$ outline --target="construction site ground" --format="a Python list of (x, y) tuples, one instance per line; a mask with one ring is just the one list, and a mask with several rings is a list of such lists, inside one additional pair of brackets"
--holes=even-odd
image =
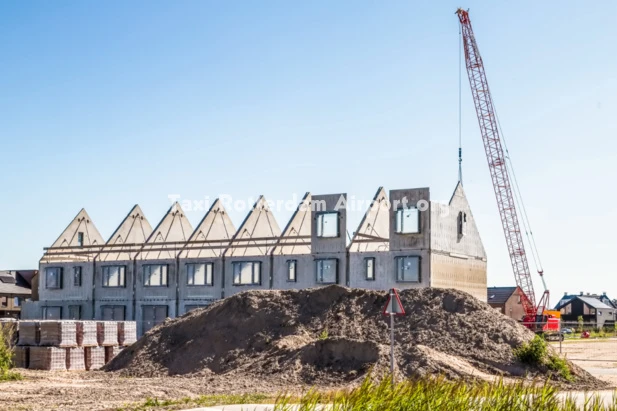
[[(59, 372), (20, 370), (24, 377), (23, 381), (0, 383), (0, 402), (3, 410), (108, 410), (127, 409), (150, 398), (167, 399), (179, 399), (208, 394), (253, 393), (265, 394), (272, 400), (277, 393), (295, 391), (299, 394), (308, 387), (301, 386), (291, 387), (284, 384), (265, 384), (260, 387), (243, 387), (240, 380), (236, 386), (229, 386), (229, 381), (225, 381), (223, 386), (213, 378), (175, 376), (150, 378), (122, 377), (116, 373), (96, 372)], [(570, 341), (563, 345), (564, 351), (569, 357), (576, 352), (576, 357), (583, 361), (573, 361), (590, 372), (596, 377), (617, 386), (617, 362), (588, 361), (600, 358), (612, 358), (614, 345), (607, 341)], [(336, 387), (329, 385), (320, 388), (331, 390), (345, 386)]]

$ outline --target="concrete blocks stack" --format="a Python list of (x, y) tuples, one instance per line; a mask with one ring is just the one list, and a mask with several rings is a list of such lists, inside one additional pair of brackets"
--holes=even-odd
[(76, 347), (77, 345), (77, 329), (75, 321), (40, 321), (40, 334), (39, 345), (44, 346), (51, 346), (63, 348)]
[(132, 321), (118, 321), (118, 341), (120, 346), (127, 346), (132, 344), (136, 342), (137, 340), (136, 322)]
[(85, 365), (87, 371), (101, 369), (106, 363), (105, 358), (105, 347), (100, 347), (84, 347)]
[(100, 368), (115, 357), (124, 347), (136, 342), (136, 323), (131, 321), (90, 321), (47, 320), (43, 321), (28, 321), (20, 322), (18, 344), (15, 350), (14, 360), (16, 367), (43, 370), (95, 370)]
[(97, 322), (93, 321), (78, 321), (77, 324), (77, 340), (78, 346), (85, 347), (94, 347), (98, 346), (97, 333)]
[(38, 345), (39, 337), (39, 322), (31, 321), (20, 321), (19, 324), (18, 330), (19, 335), (18, 340), (18, 345), (23, 346), (29, 346)]
[(55, 371), (66, 370), (66, 349), (55, 347), (30, 347), (30, 354), (29, 369), (46, 370)]
[(118, 325), (116, 321), (102, 321), (97, 323), (97, 335), (98, 345), (103, 346), (113, 346), (119, 344), (118, 335)]

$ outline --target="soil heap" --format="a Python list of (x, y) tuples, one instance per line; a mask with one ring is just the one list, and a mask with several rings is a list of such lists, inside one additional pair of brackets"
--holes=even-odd
[[(205, 308), (192, 311), (174, 320), (169, 320), (146, 333), (139, 341), (123, 351), (105, 367), (107, 371), (118, 371), (131, 376), (186, 375), (222, 376), (260, 381), (326, 385), (361, 379), (370, 370), (379, 373), (389, 371), (389, 319), (381, 314), (388, 297), (385, 292), (329, 286), (321, 288), (298, 290), (247, 291), (219, 301)], [(400, 378), (440, 373), (448, 378), (467, 377), (490, 378), (494, 376), (550, 378), (559, 382), (560, 377), (547, 369), (522, 365), (513, 354), (513, 349), (533, 337), (533, 333), (488, 305), (463, 292), (450, 289), (423, 288), (401, 291), (400, 296), (407, 315), (395, 319), (396, 341), (395, 349), (396, 373)], [(572, 364), (576, 387), (598, 388), (602, 383)]]

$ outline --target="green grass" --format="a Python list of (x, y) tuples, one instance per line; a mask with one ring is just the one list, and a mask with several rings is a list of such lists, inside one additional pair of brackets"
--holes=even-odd
[[(530, 411), (534, 410), (553, 411), (570, 411), (579, 410), (574, 400), (569, 397), (560, 397), (556, 388), (547, 382), (542, 385), (525, 382), (507, 384), (502, 381), (494, 382), (482, 382), (448, 381), (440, 377), (429, 377), (403, 381), (393, 385), (388, 377), (377, 381), (368, 376), (359, 387), (351, 390), (322, 393), (315, 391), (311, 391), (301, 397), (290, 395), (282, 395), (276, 398), (265, 395), (214, 395), (176, 400), (149, 399), (144, 402), (117, 409), (121, 411), (174, 410), (192, 407), (237, 404), (276, 403), (275, 411), (320, 411), (320, 404), (329, 404), (328, 411), (353, 411), (357, 410), (384, 411), (416, 411), (434, 410), (463, 411)], [(617, 396), (613, 397), (612, 404), (603, 406), (599, 398), (590, 396), (583, 410), (590, 411), (617, 411)]]

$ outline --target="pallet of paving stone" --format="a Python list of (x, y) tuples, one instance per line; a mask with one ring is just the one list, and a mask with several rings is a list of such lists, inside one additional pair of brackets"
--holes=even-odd
[(15, 346), (13, 354), (13, 366), (16, 368), (22, 368), (27, 369), (28, 367), (29, 351), (29, 347), (25, 346)]
[(29, 369), (55, 371), (62, 370), (66, 370), (66, 348), (50, 347), (30, 347), (29, 352), (30, 353), (29, 360)]
[(75, 321), (57, 321), (40, 321), (40, 335), (39, 346), (51, 346), (64, 348), (77, 346), (77, 333)]
[(72, 371), (81, 371), (86, 370), (85, 361), (85, 355), (83, 347), (74, 347), (72, 348), (66, 348), (66, 369)]
[(39, 322), (33, 321), (20, 321), (19, 326), (18, 333), (19, 335), (17, 344), (20, 346), (34, 346), (38, 345), (40, 336), (39, 333)]
[(76, 323), (77, 337), (77, 345), (81, 347), (93, 347), (98, 346), (97, 325), (96, 321), (79, 321)]
[(118, 324), (118, 342), (120, 346), (127, 346), (132, 344), (136, 342), (137, 340), (136, 325), (136, 321), (119, 321)]
[(87, 371), (99, 369), (105, 365), (105, 347), (100, 347), (85, 347), (84, 349), (85, 367)]
[(101, 321), (97, 323), (97, 337), (98, 345), (103, 346), (111, 346), (118, 345), (118, 326), (116, 321)]
[(122, 351), (124, 347), (114, 346), (106, 346), (105, 349), (105, 363), (109, 362), (114, 358)]

